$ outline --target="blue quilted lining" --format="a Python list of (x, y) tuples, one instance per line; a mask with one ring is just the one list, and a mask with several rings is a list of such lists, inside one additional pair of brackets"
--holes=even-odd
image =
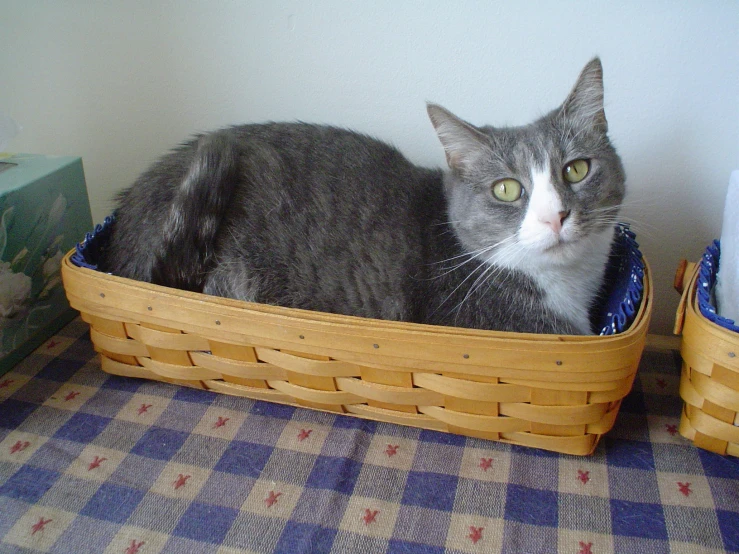
[[(616, 226), (616, 238), (612, 250), (601, 297), (605, 299), (595, 316), (600, 335), (611, 335), (619, 333), (629, 328), (641, 304), (643, 293), (644, 265), (635, 236), (627, 224), (621, 223)], [(109, 216), (91, 232), (87, 233), (84, 240), (77, 245), (76, 251), (70, 259), (77, 266), (97, 270), (97, 261), (99, 254), (109, 237), (114, 220), (114, 216)]]
[(712, 296), (719, 267), (720, 251), (720, 241), (715, 240), (706, 249), (700, 261), (697, 288), (697, 297), (700, 312), (705, 318), (722, 327), (735, 332), (739, 332), (739, 325), (732, 320), (721, 316), (717, 313)]
[(642, 301), (644, 288), (644, 264), (635, 235), (626, 223), (619, 223), (616, 227), (616, 236), (612, 249), (609, 264), (606, 271), (605, 282), (601, 296), (605, 298), (596, 317), (601, 336), (612, 335), (622, 332), (630, 327), (640, 307)]

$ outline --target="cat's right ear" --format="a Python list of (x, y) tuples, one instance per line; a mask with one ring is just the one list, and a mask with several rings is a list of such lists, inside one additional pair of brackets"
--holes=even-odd
[(447, 162), (452, 170), (463, 171), (473, 163), (484, 151), (489, 142), (488, 137), (470, 124), (462, 120), (441, 106), (427, 102), (427, 112), (445, 151)]

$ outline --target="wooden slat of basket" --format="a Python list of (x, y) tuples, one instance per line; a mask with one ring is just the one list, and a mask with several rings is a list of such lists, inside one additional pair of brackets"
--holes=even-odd
[(619, 402), (611, 403), (603, 416), (598, 422), (590, 423), (586, 425), (586, 433), (592, 435), (599, 436), (609, 431), (614, 425), (620, 406), (620, 400)]
[(137, 365), (132, 365), (112, 359), (105, 355), (101, 355), (101, 366), (102, 370), (108, 373), (125, 377), (129, 377), (149, 379), (157, 379), (158, 376), (154, 375), (145, 367)]
[(739, 409), (739, 391), (731, 388), (699, 372), (688, 372), (684, 369), (682, 374), (681, 381), (693, 387), (698, 395), (704, 399), (708, 400), (730, 412), (734, 413), (731, 417), (723, 420), (733, 422)]
[[(235, 362), (256, 363), (258, 362), (254, 348), (250, 345), (237, 345), (213, 340), (209, 340), (210, 351), (216, 359), (230, 360)], [(256, 376), (252, 378), (245, 377), (239, 373), (223, 372), (224, 380), (247, 386), (267, 389), (268, 387), (265, 378), (260, 378)], [(196, 353), (191, 351), (191, 357)], [(266, 378), (276, 378), (274, 375)], [(218, 369), (213, 366), (212, 369)]]
[(189, 366), (167, 363), (148, 358), (138, 358), (141, 365), (152, 373), (162, 377), (173, 379), (189, 381), (202, 381), (212, 379), (222, 379), (222, 374), (199, 366)]
[(442, 431), (447, 431), (448, 427), (445, 423), (423, 414), (409, 413), (380, 408), (362, 404), (346, 405), (346, 410), (349, 415), (355, 415), (374, 420), (427, 429)]
[(223, 358), (214, 355), (201, 352), (191, 352), (190, 357), (196, 365), (215, 371), (223, 375), (224, 379), (228, 376), (260, 382), (267, 380), (287, 380), (287, 372), (284, 368), (278, 367), (268, 363), (258, 362), (245, 362)]
[[(409, 389), (413, 387), (413, 381), (412, 374), (408, 371), (393, 371), (363, 366), (360, 369), (360, 376), (363, 382), (374, 383), (382, 385), (387, 385)], [(392, 404), (372, 399), (368, 399), (368, 405), (375, 407), (417, 414), (417, 410), (415, 405), (406, 405)]]
[(584, 391), (553, 390), (542, 388), (533, 388), (531, 391), (530, 401), (532, 405), (551, 406), (575, 406), (588, 404), (588, 393)]
[[(270, 358), (274, 363), (286, 364), (287, 383), (298, 386), (299, 390), (304, 389), (326, 391), (338, 391), (337, 385), (334, 378), (329, 373), (335, 370), (342, 371), (348, 371), (344, 363), (337, 361), (332, 361), (328, 356), (285, 350), (280, 351), (262, 348), (256, 348), (258, 353), (262, 352)], [(327, 404), (306, 399), (297, 396), (294, 401), (305, 407), (341, 413), (345, 411), (342, 404)], [(325, 371), (326, 375), (321, 375), (321, 368)], [(332, 362), (336, 362), (336, 369)]]
[(592, 454), (597, 444), (599, 436), (595, 435), (588, 435), (576, 437), (558, 437), (543, 435), (539, 435), (528, 433), (501, 433), (501, 441), (537, 448), (545, 449), (573, 455), (587, 455)]
[(446, 424), (454, 427), (486, 432), (495, 432), (497, 433), (519, 431), (528, 431), (530, 426), (530, 422), (513, 417), (479, 415), (453, 411), (439, 406), (418, 406), (419, 412), (430, 416)]
[(711, 374), (712, 379), (721, 384), (726, 386), (735, 391), (739, 391), (739, 372), (722, 365), (715, 365)]
[(720, 441), (732, 443), (739, 445), (739, 427), (729, 423), (724, 422), (712, 417), (703, 411), (687, 404), (686, 409), (690, 422), (696, 431)]
[(600, 421), (607, 411), (607, 404), (589, 404), (574, 406), (540, 406), (524, 403), (500, 403), (500, 413), (503, 415), (528, 421), (553, 425), (559, 424), (564, 425), (574, 425), (596, 423)]
[(138, 344), (137, 342), (129, 340), (125, 330), (125, 324), (120, 321), (114, 321), (104, 318), (97, 317), (86, 313), (81, 313), (82, 319), (88, 323), (91, 327), (91, 331), (95, 330), (104, 341), (109, 338), (126, 342), (108, 342), (106, 345), (112, 348), (108, 351), (105, 346), (95, 341), (94, 337), (92, 338), (96, 351), (100, 352), (104, 352), (111, 358), (122, 363), (132, 365), (138, 365), (135, 357), (137, 354), (129, 353), (128, 349), (133, 348), (137, 353), (145, 349), (140, 345), (135, 347), (131, 345)]
[(259, 400), (297, 406), (298, 404), (293, 401), (291, 396), (276, 390), (253, 387), (217, 380), (205, 381), (205, 385), (211, 390), (231, 395), (244, 397)]
[(365, 399), (369, 399), (384, 403), (388, 405), (411, 405), (415, 406), (429, 404), (442, 405), (444, 400), (443, 395), (433, 391), (422, 388), (417, 388), (397, 387), (375, 383), (365, 382), (360, 379), (350, 378), (336, 378), (337, 387), (341, 390), (354, 394), (358, 397)]
[(154, 347), (163, 349), (189, 351), (190, 350), (211, 350), (208, 341), (196, 335), (169, 331), (168, 332), (146, 327), (139, 325), (126, 324), (125, 326), (128, 336), (150, 347)]
[(109, 335), (99, 331), (97, 326), (93, 325), (90, 330), (92, 342), (98, 347), (109, 352), (135, 357), (136, 356), (148, 356), (148, 351), (145, 345), (138, 341), (127, 338), (121, 338)]
[[(148, 359), (166, 364), (174, 365), (182, 367), (192, 366), (192, 363), (187, 351), (176, 349), (172, 349), (160, 348), (152, 346), (147, 346), (148, 355)], [(141, 363), (141, 358), (137, 360)]]
[(120, 321), (97, 317), (84, 312), (81, 315), (82, 320), (84, 321), (101, 333), (108, 336), (123, 339), (128, 339), (124, 322)]
[(319, 360), (306, 358), (291, 354), (257, 346), (256, 351), (259, 359), (290, 371), (305, 375), (325, 377), (352, 377), (360, 375), (360, 368), (356, 365), (335, 360)]
[[(573, 406), (578, 414), (584, 416), (584, 406), (598, 405), (594, 402), (588, 402), (588, 393), (584, 391), (553, 390), (541, 388), (531, 388), (530, 403), (534, 406)], [(563, 412), (555, 411), (553, 421), (543, 422), (533, 418), (530, 430), (534, 434), (562, 436), (578, 436), (586, 433), (586, 424), (593, 421), (568, 422), (560, 417)], [(607, 404), (600, 403), (604, 414), (607, 409)]]
[(496, 402), (529, 402), (531, 395), (531, 388), (507, 384), (493, 384), (476, 382), (428, 373), (414, 373), (413, 381), (416, 386), (432, 390), (438, 393), (473, 401)]
[(320, 390), (299, 386), (286, 381), (268, 381), (270, 387), (284, 393), (296, 400), (300, 400), (315, 404), (340, 406), (346, 404), (354, 404), (363, 402), (362, 398), (349, 392), (339, 391), (330, 391)]
[(499, 403), (491, 401), (469, 400), (465, 398), (461, 398), (454, 396), (444, 396), (443, 406), (454, 411), (481, 415), (500, 416)]
[(623, 390), (625, 385), (629, 391), (633, 382), (636, 372), (638, 368), (632, 367), (626, 367), (607, 374), (600, 374), (602, 377), (606, 375), (611, 378), (600, 381), (591, 381), (593, 380), (570, 382), (565, 381), (560, 382), (536, 380), (512, 378), (505, 378), (506, 383), (534, 388), (552, 390), (575, 391), (583, 391), (587, 392), (609, 394), (613, 391), (618, 390)]
[[(735, 456), (739, 456), (739, 442), (731, 442), (717, 438), (706, 433), (717, 432), (705, 427), (704, 432), (698, 431), (693, 427), (693, 422), (691, 419), (693, 409), (688, 403), (683, 408), (683, 412), (680, 420), (679, 431), (682, 436), (692, 441), (694, 445), (717, 453)], [(690, 409), (691, 414), (687, 414)]]
[(589, 394), (589, 402), (594, 403), (603, 403), (620, 401), (623, 398), (629, 393), (632, 387), (634, 376), (614, 383), (614, 388), (608, 391), (594, 391)]
[(429, 362), (424, 360), (414, 360), (406, 358), (395, 358), (385, 357), (382, 364), (369, 358), (367, 354), (358, 355), (350, 352), (337, 352), (336, 354), (340, 359), (358, 358), (357, 363), (390, 371), (405, 371), (412, 370), (426, 372), (440, 373), (450, 376), (463, 376), (488, 377), (494, 375), (512, 384), (521, 384), (545, 388), (565, 390), (579, 389), (584, 390), (612, 390), (613, 383), (635, 375), (638, 365), (630, 365), (610, 370), (599, 369), (595, 366), (591, 373), (577, 372), (570, 372), (566, 369), (561, 368), (557, 371), (512, 368), (495, 364), (479, 366), (475, 365), (460, 366), (448, 363)]

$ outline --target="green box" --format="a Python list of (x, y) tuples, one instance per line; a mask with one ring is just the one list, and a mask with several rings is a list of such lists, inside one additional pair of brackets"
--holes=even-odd
[(62, 256), (78, 242), (93, 227), (81, 158), (24, 154), (0, 154), (0, 375), (5, 373), (73, 318), (77, 313), (69, 307), (60, 279), (60, 263)]

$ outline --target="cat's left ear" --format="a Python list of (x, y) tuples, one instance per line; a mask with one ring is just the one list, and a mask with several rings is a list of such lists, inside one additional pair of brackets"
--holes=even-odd
[(561, 115), (584, 125), (595, 128), (604, 133), (608, 131), (608, 126), (604, 110), (603, 70), (600, 59), (596, 57), (589, 62), (583, 69), (575, 85), (561, 108)]
[(462, 172), (472, 164), (489, 146), (489, 141), (486, 135), (470, 124), (464, 121), (439, 105), (427, 103), (427, 112), (445, 151), (447, 162), (451, 169)]

